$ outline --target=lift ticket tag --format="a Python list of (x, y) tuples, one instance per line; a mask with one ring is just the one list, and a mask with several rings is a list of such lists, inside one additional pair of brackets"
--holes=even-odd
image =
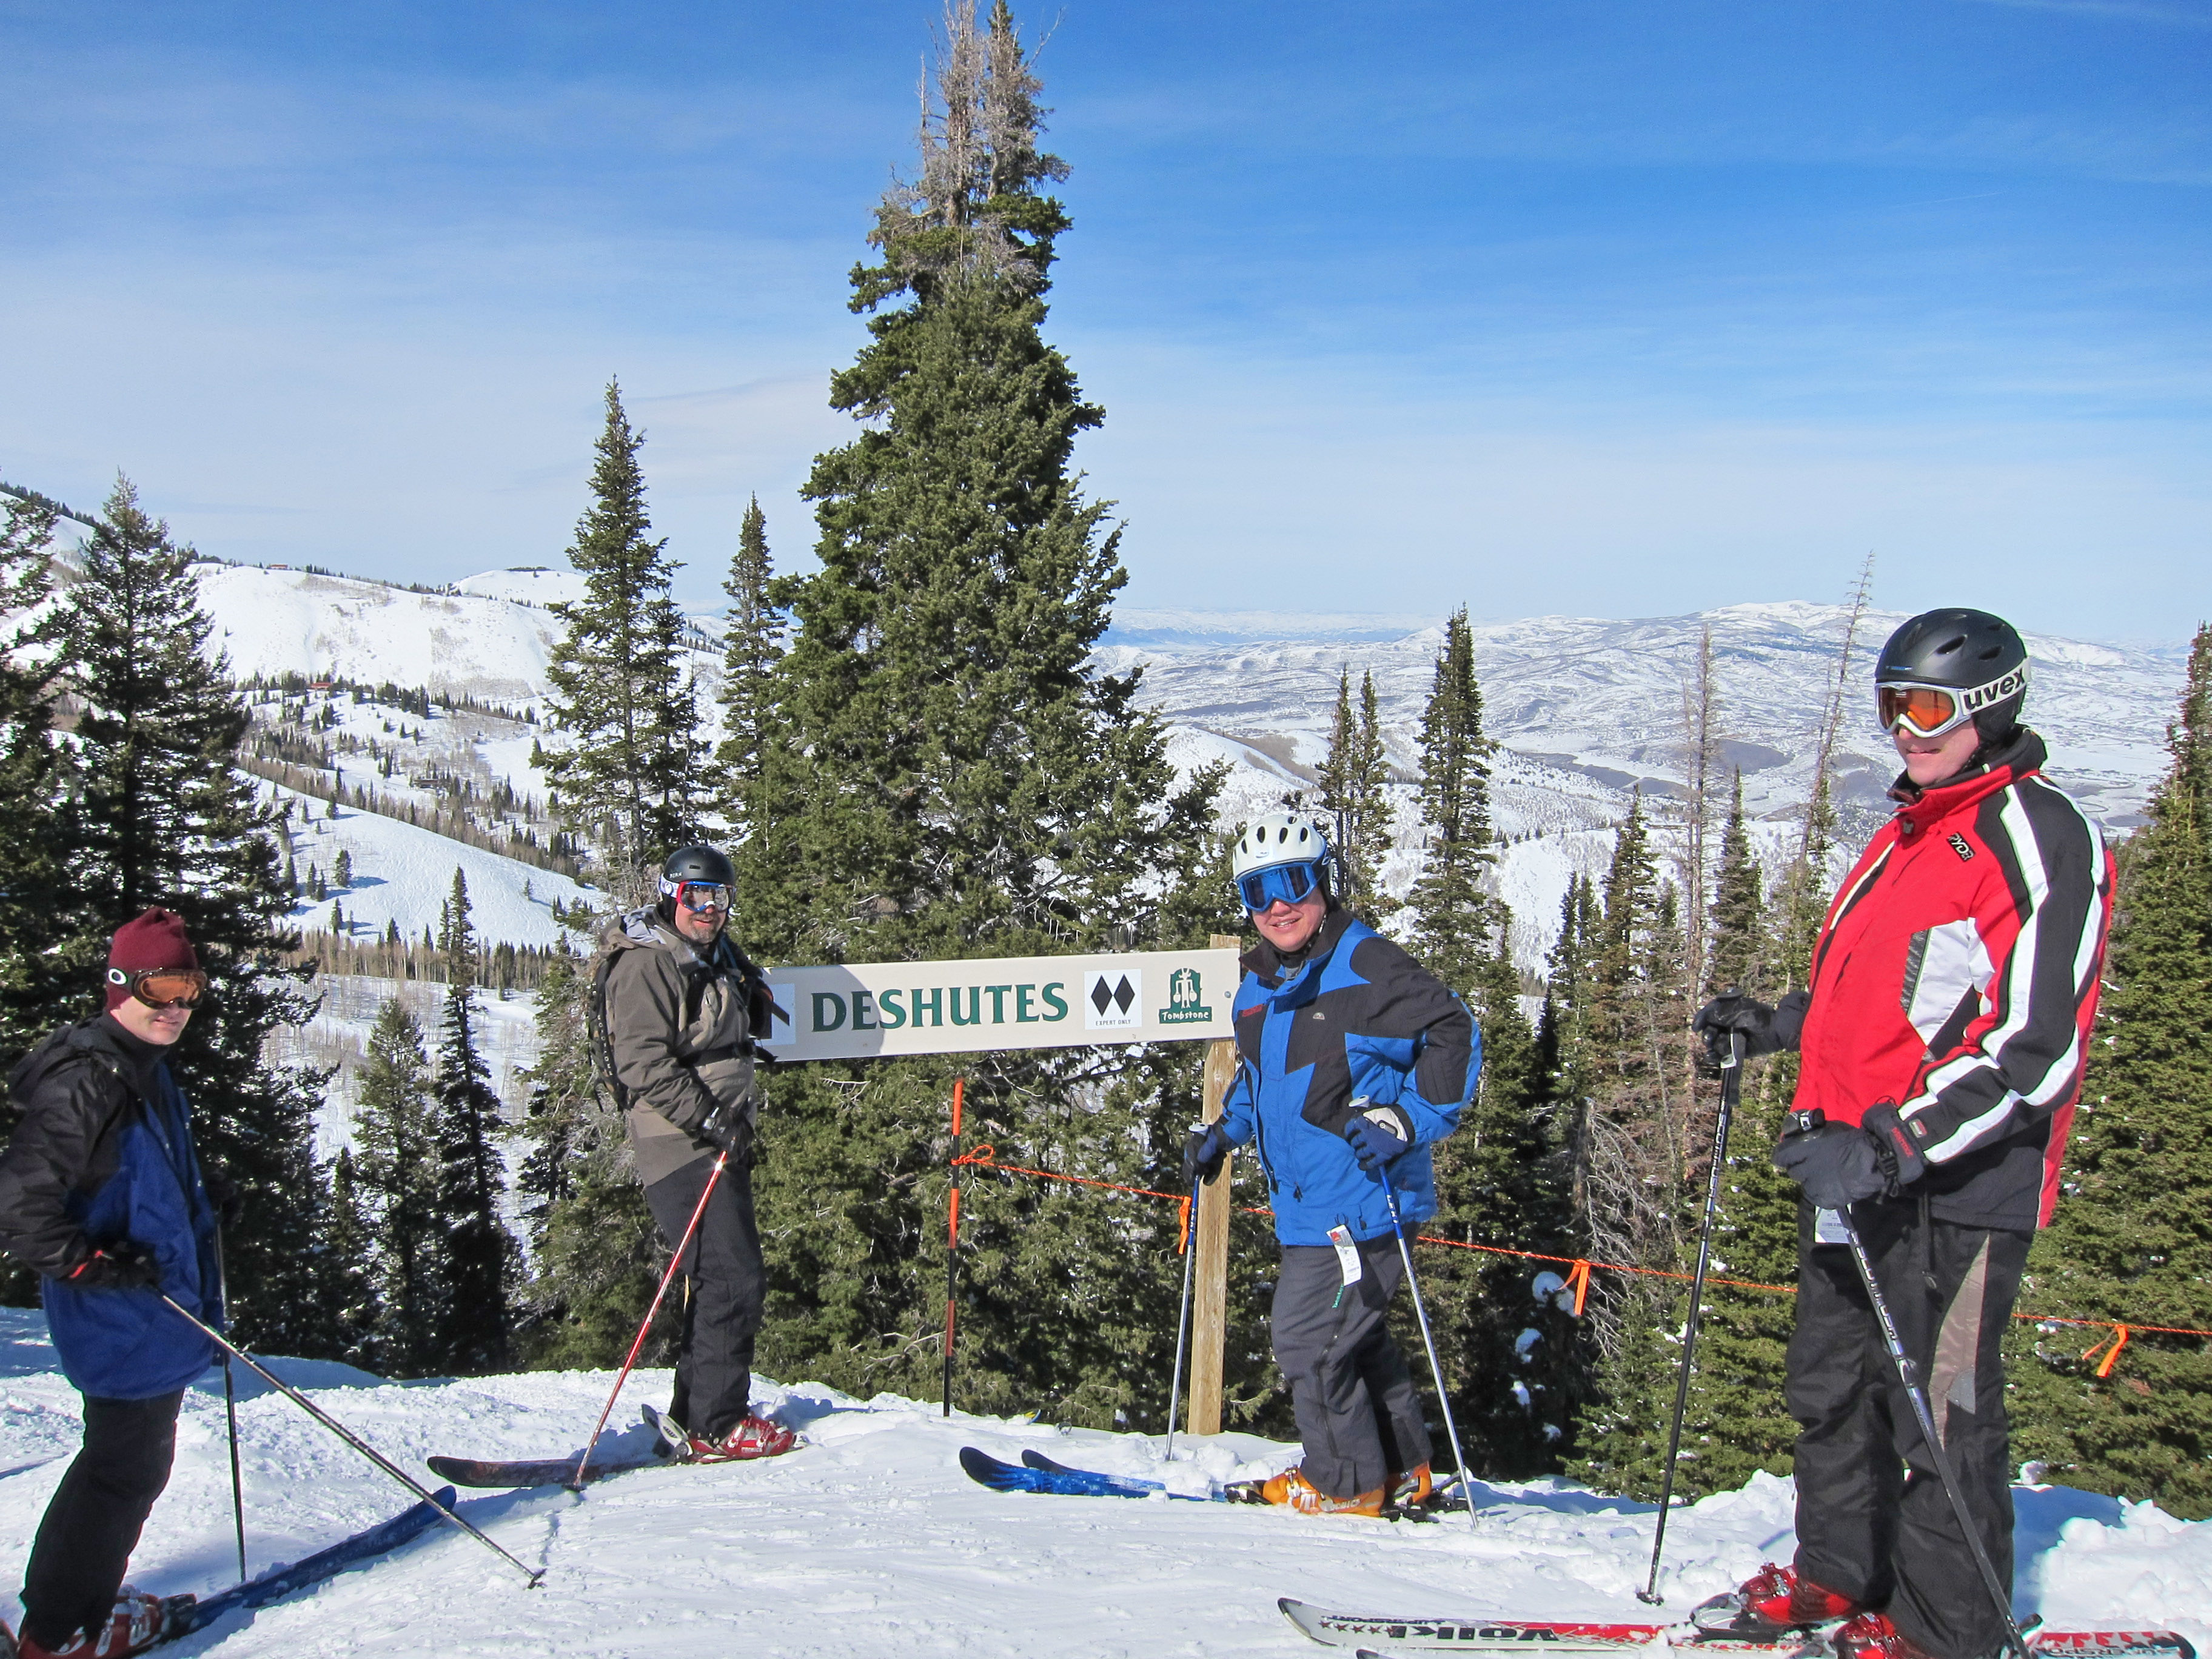
[(1329, 1230), (1328, 1237), (1339, 1257), (1343, 1285), (1349, 1286), (1362, 1279), (1363, 1268), (1360, 1255), (1346, 1225), (1340, 1224)]

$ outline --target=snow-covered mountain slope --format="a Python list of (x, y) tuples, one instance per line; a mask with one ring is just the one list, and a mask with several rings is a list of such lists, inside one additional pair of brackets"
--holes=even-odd
[[(967, 1480), (954, 1461), (963, 1443), (1012, 1460), (1025, 1444), (1080, 1466), (1164, 1478), (1179, 1490), (1285, 1467), (1296, 1449), (1238, 1434), (1179, 1442), (1176, 1462), (1162, 1465), (1158, 1441), (957, 1415), (888, 1395), (860, 1402), (818, 1385), (760, 1382), (755, 1399), (813, 1443), (771, 1463), (640, 1471), (585, 1490), (465, 1495), (462, 1512), (545, 1578), (537, 1591), (476, 1541), (445, 1528), (315, 1590), (188, 1638), (178, 1656), (504, 1654), (780, 1659), (904, 1654), (1044, 1659), (1071, 1656), (1304, 1656), (1316, 1652), (1275, 1610), (1283, 1595), (1348, 1612), (1648, 1620), (1635, 1599), (1650, 1547), (1653, 1510), (1551, 1480), (1483, 1486), (1478, 1517), (1418, 1527), (1214, 1504), (993, 1494)], [(2061, 1626), (2167, 1625), (2202, 1646), (2212, 1638), (2212, 1523), (2181, 1523), (2154, 1508), (2065, 1489), (2020, 1486), (2016, 1609)], [(289, 1381), (421, 1479), (427, 1455), (574, 1456), (614, 1380), (610, 1373), (544, 1373), (390, 1385), (341, 1365), (281, 1361)], [(409, 1495), (250, 1377), (240, 1414), (251, 1569), (298, 1557), (405, 1507)], [(32, 1532), (76, 1445), (78, 1398), (55, 1370), (34, 1310), (0, 1310), (0, 1584), (17, 1584)], [(133, 1582), (155, 1593), (208, 1592), (230, 1582), (234, 1557), (220, 1376), (212, 1372), (185, 1397), (174, 1474), (132, 1559)], [(1673, 1614), (1791, 1550), (1790, 1483), (1764, 1476), (1670, 1516), (1663, 1595)], [(665, 1401), (672, 1377), (665, 1370), (634, 1376), (608, 1449), (643, 1449), (635, 1404)]]

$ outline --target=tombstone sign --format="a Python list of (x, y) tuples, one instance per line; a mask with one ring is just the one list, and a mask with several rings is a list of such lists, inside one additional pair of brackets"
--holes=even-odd
[(950, 962), (877, 963), (771, 969), (768, 975), (777, 1004), (787, 1012), (765, 1042), (781, 1061), (1219, 1038), (1230, 1036), (1230, 1011), (1240, 975), (1233, 950), (1194, 951)]

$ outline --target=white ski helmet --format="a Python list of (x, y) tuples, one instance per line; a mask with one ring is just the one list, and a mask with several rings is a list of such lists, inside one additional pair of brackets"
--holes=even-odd
[(1240, 896), (1248, 909), (1257, 913), (1279, 897), (1297, 902), (1312, 889), (1297, 872), (1285, 872), (1285, 876), (1255, 880), (1262, 872), (1288, 866), (1312, 865), (1319, 883), (1327, 884), (1333, 862), (1333, 851), (1317, 821), (1302, 813), (1276, 812), (1251, 820), (1240, 833), (1232, 854), (1232, 875)]
[(1239, 878), (1249, 872), (1279, 864), (1329, 860), (1332, 850), (1317, 821), (1302, 813), (1278, 812), (1261, 816), (1245, 825), (1236, 843), (1232, 860), (1233, 874)]

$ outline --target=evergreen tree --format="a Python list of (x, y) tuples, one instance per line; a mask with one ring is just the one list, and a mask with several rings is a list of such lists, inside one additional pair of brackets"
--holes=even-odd
[[(0, 1076), (54, 1026), (57, 1008), (75, 999), (89, 965), (53, 948), (88, 932), (79, 901), (62, 878), (70, 832), (70, 767), (54, 737), (53, 656), (59, 613), (48, 605), (54, 511), (50, 503), (0, 495), (0, 805), (6, 810), (9, 834), (0, 840)], [(10, 1260), (0, 1260), (0, 1305), (35, 1305), (37, 1279)], [(13, 1109), (0, 1101), (0, 1146), (13, 1130)]]
[(1730, 809), (1723, 831), (1709, 928), (1710, 939), (1704, 992), (1710, 997), (1731, 986), (1753, 996), (1764, 992), (1762, 975), (1766, 950), (1763, 875), (1753, 847), (1745, 813), (1741, 771), (1735, 772)]
[(748, 799), (762, 783), (764, 754), (775, 712), (772, 699), (773, 672), (782, 653), (781, 619), (769, 598), (772, 568), (763, 514), (756, 495), (749, 505), (724, 591), (731, 602), (726, 616), (726, 647), (720, 702), (724, 737), (714, 756), (724, 799), (724, 810), (740, 841), (749, 831)]
[(552, 806), (573, 832), (596, 836), (618, 884), (630, 881), (672, 847), (696, 838), (702, 742), (696, 734), (697, 708), (682, 643), (684, 619), (671, 591), (676, 565), (665, 556), (665, 539), (652, 540), (639, 454), (645, 435), (629, 425), (615, 381), (605, 392), (606, 416), (591, 482), (594, 502), (580, 520), (568, 557), (586, 580), (584, 599), (549, 607), (565, 626), (548, 666), (550, 713), (569, 742), (544, 756)]
[[(550, 962), (538, 994), (539, 1058), (527, 1075), (532, 1090), (529, 1115), (518, 1132), (529, 1146), (516, 1179), (532, 1246), (532, 1275), (523, 1292), (516, 1343), (526, 1364), (545, 1369), (582, 1369), (619, 1364), (665, 1266), (665, 1255), (635, 1174), (622, 1119), (592, 1071), (586, 1018), (592, 966), (564, 949)], [(670, 1321), (666, 1319), (641, 1358), (645, 1364), (667, 1363)]]
[(1381, 869), (1395, 840), (1395, 812), (1389, 797), (1388, 766), (1371, 673), (1364, 673), (1359, 712), (1353, 712), (1347, 665), (1340, 675), (1339, 696), (1329, 748), (1318, 773), (1322, 809), (1334, 818), (1331, 837), (1344, 866), (1348, 890), (1343, 896), (1352, 908), (1371, 918), (1398, 908), (1398, 902), (1380, 890)]
[(511, 1294), (518, 1267), (516, 1247), (500, 1215), (506, 1172), (497, 1145), (503, 1134), (500, 1102), (474, 1038), (480, 963), (465, 877), (457, 866), (449, 898), (441, 911), (440, 948), (447, 969), (447, 993), (436, 1065), (438, 1179), (437, 1206), (444, 1267), (440, 1343), (444, 1368), (459, 1374), (480, 1374), (502, 1369), (508, 1354)]
[(371, 1369), (404, 1378), (440, 1371), (441, 1334), (448, 1323), (444, 1312), (444, 1238), (440, 1230), (438, 1123), (433, 1079), (420, 1024), (404, 1003), (396, 996), (383, 1003), (367, 1046), (365, 1063), (359, 1075), (356, 1137), (359, 1155), (353, 1176), (377, 1242), (373, 1259), (374, 1320), (369, 1347)]
[(331, 1198), (323, 1248), (325, 1293), (332, 1328), (331, 1357), (374, 1370), (380, 1361), (378, 1335), (383, 1320), (375, 1268), (376, 1237), (351, 1149), (342, 1147), (331, 1169)]
[[(299, 939), (286, 925), (293, 898), (282, 879), (276, 811), (232, 764), (251, 720), (222, 664), (205, 653), (210, 623), (198, 606), (190, 549), (174, 544), (166, 525), (145, 514), (129, 481), (119, 479), (83, 552), (83, 576), (65, 599), (66, 684), (83, 705), (76, 731), (83, 814), (67, 884), (97, 911), (68, 952), (88, 966), (103, 960), (107, 934), (153, 904), (180, 914), (214, 988), (209, 1004), (170, 1054), (170, 1067), (193, 1104), (198, 1151), (241, 1188), (244, 1214), (227, 1237), (232, 1329), (244, 1345), (289, 1354), (320, 1355), (333, 1343), (317, 1248), (328, 1189), (313, 1152), (313, 1115), (323, 1080), (319, 1073), (267, 1065), (262, 1054), (269, 1031), (309, 1018), (304, 969), (285, 965)], [(81, 1012), (98, 1012), (97, 975), (85, 973)]]
[[(881, 258), (854, 271), (854, 309), (868, 313), (869, 343), (832, 382), (832, 403), (866, 423), (852, 443), (819, 457), (807, 487), (819, 524), (818, 574), (777, 579), (770, 596), (797, 629), (774, 678), (775, 736), (763, 757), (762, 808), (738, 854), (748, 945), (771, 960), (897, 960), (1201, 942), (1227, 897), (1194, 898), (1200, 880), (1221, 880), (1210, 822), (1218, 774), (1176, 785), (1159, 720), (1139, 706), (1138, 677), (1100, 674), (1087, 662), (1125, 579), (1106, 503), (1085, 500), (1071, 461), (1074, 439), (1102, 419), (1041, 331), (1055, 242), (1068, 220), (1042, 187), (1066, 168), (1042, 149), (1038, 85), (1002, 3), (982, 24), (966, 3), (951, 12), (916, 179), (884, 198), (871, 240)], [(1168, 1182), (1197, 1097), (1197, 1054), (1189, 1048), (1136, 1063), (1085, 1049), (792, 1068), (774, 1077), (756, 1186), (772, 1285), (759, 1362), (773, 1374), (815, 1376), (857, 1391), (934, 1387), (948, 1142), (915, 1133), (941, 1120), (955, 1069), (966, 1073), (971, 1129), (1010, 1158), (1142, 1186)], [(1158, 1213), (1031, 1182), (972, 1182), (964, 1205), (960, 1399), (980, 1410), (1036, 1407), (1099, 1425), (1164, 1406), (1158, 1379), (1171, 1352), (1179, 1263)]]
[[(1476, 678), (1468, 616), (1464, 606), (1449, 619), (1421, 727), (1422, 765), (1419, 797), (1427, 839), (1423, 870), (1412, 895), (1414, 950), (1424, 963), (1456, 990), (1469, 990), (1504, 929), (1503, 905), (1482, 891), (1481, 880), (1495, 862), (1489, 799), (1489, 758), (1496, 746), (1483, 732), (1481, 694)], [(1348, 695), (1340, 704), (1348, 714)]]
[[(2134, 1323), (2212, 1329), (2212, 626), (2196, 633), (2179, 714), (2167, 730), (2172, 763), (2148, 804), (2147, 823), (2124, 844), (2093, 1057), (2067, 1158), (2067, 1173), (2051, 1227), (2038, 1237), (2021, 1300), (2024, 1308), (2058, 1316), (2124, 1317)], [(2212, 1516), (2212, 1355), (2204, 1341), (2134, 1328), (2109, 1376), (2096, 1375), (2112, 1339), (2106, 1332), (2021, 1323), (2014, 1333), (2014, 1454), (2043, 1462), (2049, 1478), (2069, 1486), (2156, 1501), (2170, 1513), (2193, 1520)]]

